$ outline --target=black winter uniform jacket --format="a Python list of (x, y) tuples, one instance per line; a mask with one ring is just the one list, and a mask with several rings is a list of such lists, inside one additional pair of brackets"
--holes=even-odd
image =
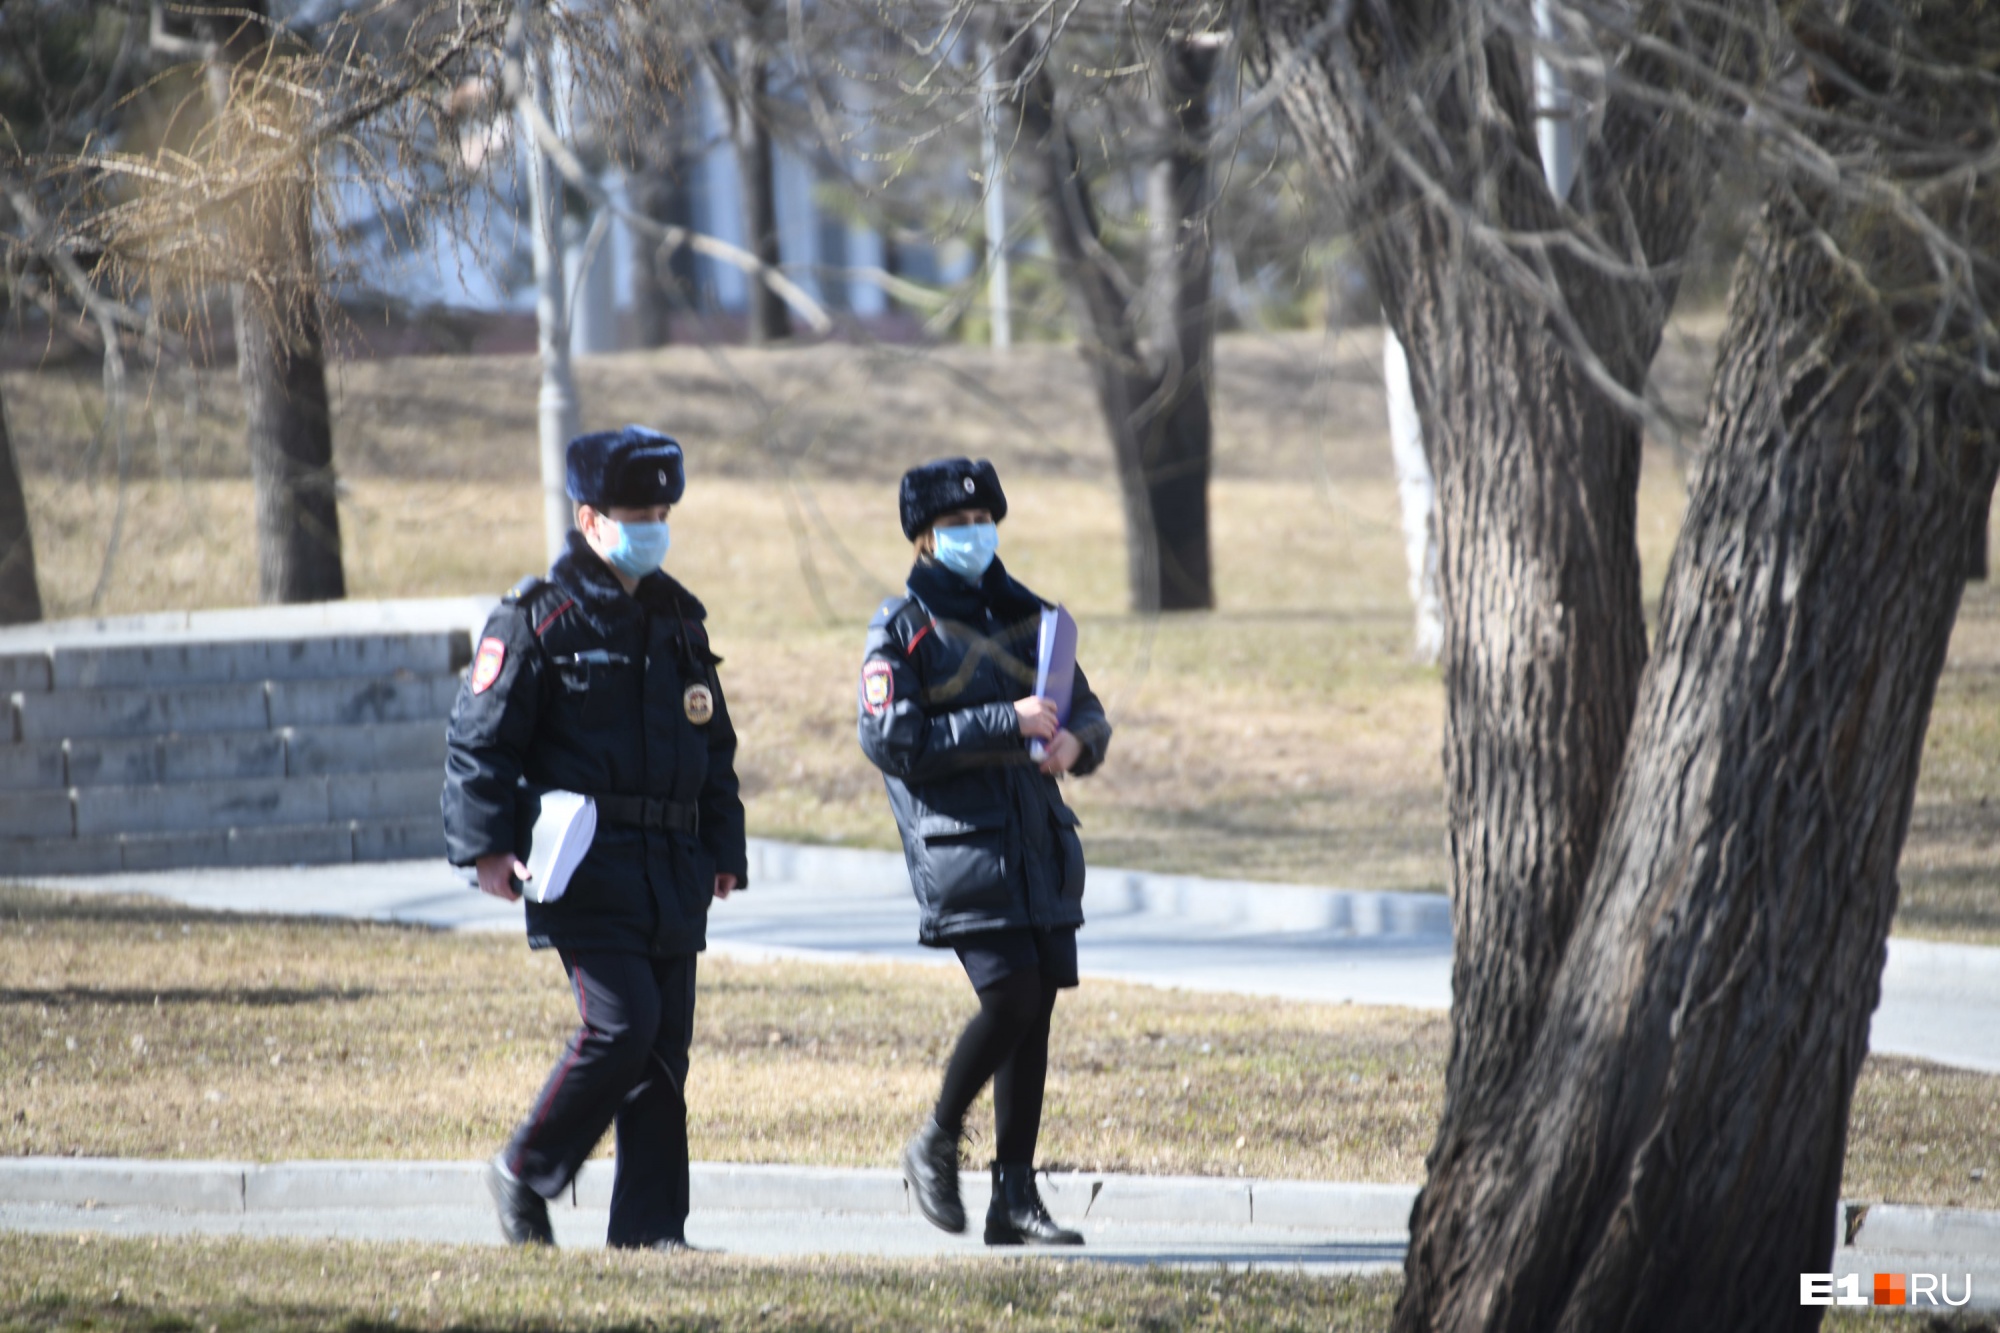
[[(698, 833), (614, 822), (601, 811), (594, 842), (560, 900), (525, 906), (531, 946), (673, 955), (701, 951), (715, 874), (732, 873), (747, 881), (744, 815), (733, 765), (736, 742), (703, 623), (706, 610), (688, 591), (663, 571), (646, 575), (629, 596), (579, 534), (573, 533), (546, 580), (526, 585), (493, 612), (451, 715), (442, 806), (449, 859), (464, 867), (485, 854), (511, 851), (525, 860), (541, 790), (560, 789), (598, 796), (643, 797), (696, 808)], [(690, 720), (685, 693), (700, 684), (712, 693), (713, 716), (703, 724)]]
[[(920, 940), (937, 947), (978, 931), (1027, 927), (1050, 929), (1081, 925), (1084, 863), (1075, 815), (1062, 799), (1056, 779), (1041, 773), (1030, 757), (1012, 703), (1033, 693), (1041, 599), (1010, 578), (996, 559), (976, 587), (933, 562), (921, 561), (910, 573), (907, 595), (884, 603), (871, 623), (858, 698), (860, 744), (882, 772), (921, 912)], [(1072, 772), (1087, 775), (1105, 758), (1112, 728), (1079, 667), (1067, 726), (1084, 749)]]

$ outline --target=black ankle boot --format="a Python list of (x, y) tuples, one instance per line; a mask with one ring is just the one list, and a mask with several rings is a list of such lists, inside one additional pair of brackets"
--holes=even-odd
[(1084, 1239), (1080, 1233), (1060, 1226), (1052, 1218), (1039, 1196), (1031, 1164), (1004, 1164), (996, 1162), (992, 1166), (992, 1196), (986, 1222), (984, 1240), (989, 1245), (1041, 1244), (1046, 1245), (1083, 1245)]
[(487, 1185), (495, 1203), (503, 1237), (509, 1245), (554, 1245), (554, 1238), (545, 1200), (517, 1178), (507, 1166), (504, 1152), (489, 1161), (485, 1173)]
[(939, 1127), (934, 1118), (928, 1118), (922, 1130), (905, 1146), (902, 1159), (903, 1177), (915, 1196), (921, 1212), (934, 1225), (952, 1235), (964, 1232), (966, 1220), (960, 1196), (958, 1173), (958, 1136)]

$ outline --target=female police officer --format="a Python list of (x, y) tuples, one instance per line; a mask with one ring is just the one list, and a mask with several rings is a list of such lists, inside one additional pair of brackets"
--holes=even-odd
[(529, 945), (559, 952), (582, 1021), (531, 1110), (487, 1172), (506, 1238), (513, 1243), (553, 1243), (545, 1201), (567, 1185), (609, 1125), (616, 1126), (617, 1150), (607, 1241), (611, 1246), (685, 1249), (688, 1184), (685, 1087), (695, 999), (695, 954), (704, 948), (707, 907), (746, 881), (744, 817), (733, 767), (735, 741), (698, 600), (659, 567), (667, 549), (667, 514), (685, 490), (682, 451), (672, 439), (641, 427), (578, 437), (567, 446), (568, 493), (577, 503), (577, 527), (545, 580), (524, 580), (489, 620), (450, 719), (443, 808), (450, 859), (476, 868), (481, 890), (514, 900), (541, 791), (557, 789), (591, 795), (598, 809), (596, 837), (559, 900), (525, 908)]
[[(1082, 1236), (1053, 1222), (1034, 1184), (1033, 1160), (1040, 1124), (1051, 1018), (1058, 989), (1077, 985), (1076, 929), (1081, 923), (1084, 867), (1075, 816), (1060, 797), (1056, 776), (1093, 771), (1104, 759), (1111, 728), (1079, 669), (1067, 726), (1059, 726), (1053, 702), (1034, 696), (1041, 599), (1009, 577), (994, 554), (1007, 503), (991, 463), (960, 458), (928, 463), (905, 474), (900, 489), (901, 526), (918, 551), (905, 596), (885, 602), (871, 624), (860, 686), (859, 737), (867, 756), (882, 770), (921, 911), (921, 942), (956, 949), (981, 1004), (955, 1047), (933, 1115), (904, 1151), (903, 1171), (927, 1219), (954, 1234), (966, 1225), (958, 1188), (958, 1144), (967, 1107), (990, 1078), (995, 1090), (996, 1148), (987, 1244), (1082, 1244)], [(1034, 739), (1046, 743), (1046, 757), (1037, 765), (1027, 747)]]

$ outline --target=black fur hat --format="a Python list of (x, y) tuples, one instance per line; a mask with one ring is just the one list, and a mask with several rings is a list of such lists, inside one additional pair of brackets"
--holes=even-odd
[(993, 465), (987, 460), (974, 461), (963, 457), (931, 461), (911, 469), (902, 476), (900, 487), (900, 517), (907, 540), (912, 540), (929, 528), (938, 516), (958, 509), (988, 509), (996, 522), (1006, 518), (1007, 502)]
[(612, 507), (644, 508), (679, 503), (686, 485), (681, 446), (670, 437), (642, 426), (630, 425), (621, 430), (589, 433), (572, 439), (566, 447), (567, 491), (572, 500), (602, 510)]

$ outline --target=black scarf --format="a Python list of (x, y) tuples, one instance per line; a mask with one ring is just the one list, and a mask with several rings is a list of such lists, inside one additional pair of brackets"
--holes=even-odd
[(939, 620), (953, 623), (948, 627), (992, 641), (1028, 669), (1030, 682), (1037, 665), (1040, 619), (1045, 601), (1009, 576), (997, 555), (977, 583), (970, 583), (935, 560), (920, 558), (910, 572), (907, 585), (910, 592)]

